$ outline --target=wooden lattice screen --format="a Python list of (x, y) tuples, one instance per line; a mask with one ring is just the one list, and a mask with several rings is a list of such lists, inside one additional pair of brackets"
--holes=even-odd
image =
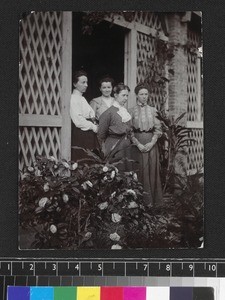
[(63, 57), (62, 53), (63, 41), (62, 32), (63, 34), (63, 13), (59, 12), (34, 12), (20, 22), (20, 31), (19, 42), (20, 52), (19, 81), (20, 85), (19, 96), (19, 169), (22, 169), (26, 165), (30, 165), (35, 159), (36, 155), (60, 157), (62, 127), (63, 123), (62, 117), (63, 113), (62, 108), (62, 65)]
[[(135, 21), (140, 23), (151, 28), (151, 33), (153, 34), (148, 34), (145, 32), (138, 31), (137, 36), (137, 83), (143, 82), (148, 77), (152, 77), (152, 71), (150, 67), (151, 61), (155, 58), (156, 54), (156, 40), (155, 38), (157, 34), (160, 39), (160, 32), (162, 38), (165, 38), (161, 22), (158, 15), (154, 13), (144, 12), (136, 12)], [(159, 110), (161, 105), (164, 100), (165, 92), (166, 94), (165, 88), (157, 86), (158, 87), (153, 88), (151, 92), (151, 104)]]
[(187, 54), (188, 56), (188, 65), (187, 69), (188, 75), (188, 83), (187, 87), (188, 95), (187, 120), (187, 126), (192, 129), (192, 134), (191, 132), (190, 137), (195, 139), (197, 143), (194, 143), (189, 147), (188, 152), (188, 170), (191, 172), (201, 169), (203, 166), (203, 153), (204, 155), (203, 146), (203, 107), (201, 91), (202, 90), (201, 83), (201, 59), (199, 55), (197, 55), (193, 49), (197, 50), (200, 45), (200, 40), (201, 36), (197, 33), (190, 30), (188, 30), (188, 40), (191, 47)]
[(153, 29), (153, 30), (162, 31), (163, 33), (162, 25), (158, 14), (149, 12), (141, 11), (136, 11), (135, 14), (134, 21), (149, 27)]

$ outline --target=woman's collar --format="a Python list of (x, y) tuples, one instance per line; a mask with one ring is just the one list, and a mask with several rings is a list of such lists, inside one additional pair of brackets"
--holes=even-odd
[(119, 109), (123, 107), (124, 106), (121, 106), (115, 99), (112, 105), (115, 107), (119, 108)]
[(145, 103), (144, 104), (138, 101), (137, 100), (137, 105), (142, 107), (147, 106), (147, 102)]
[(75, 89), (73, 90), (73, 94), (76, 94), (82, 96), (83, 95), (79, 90)]

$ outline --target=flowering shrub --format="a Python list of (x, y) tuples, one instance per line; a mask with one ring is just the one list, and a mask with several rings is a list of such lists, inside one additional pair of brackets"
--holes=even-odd
[(31, 246), (33, 248), (65, 248), (70, 249), (100, 247), (114, 248), (117, 243), (123, 248), (125, 244), (124, 237), (128, 221), (132, 222), (138, 217), (139, 211), (144, 209), (142, 202), (142, 185), (137, 181), (137, 177), (134, 172), (126, 173), (120, 173), (115, 165), (107, 165), (99, 163), (90, 165), (64, 161), (57, 161), (52, 157), (48, 158), (38, 157), (34, 165), (26, 168), (22, 174), (19, 186), (19, 203), (20, 223), (22, 228), (36, 228), (37, 232), (35, 236), (35, 240)]
[[(144, 187), (138, 182), (136, 172), (119, 172), (115, 164), (111, 164), (100, 161), (88, 165), (82, 162), (56, 161), (53, 157), (47, 158), (37, 157), (36, 164), (26, 168), (22, 173), (19, 185), (19, 203), (20, 227), (28, 231), (35, 230), (31, 245), (20, 246), (24, 248), (53, 249), (80, 249), (84, 248), (95, 249), (118, 249), (164, 247), (181, 247), (189, 245), (194, 247), (199, 243), (198, 239), (203, 234), (194, 227), (198, 225), (196, 217), (192, 223), (192, 237), (195, 229), (197, 239), (195, 243), (189, 243), (186, 239), (190, 237), (184, 234), (184, 214), (190, 214), (191, 209), (196, 212), (193, 199), (189, 203), (187, 198), (185, 204), (189, 208), (188, 212), (178, 205), (181, 201), (176, 199), (177, 205), (172, 198), (166, 206), (156, 208), (145, 206), (142, 195)], [(202, 216), (199, 211), (198, 220)]]

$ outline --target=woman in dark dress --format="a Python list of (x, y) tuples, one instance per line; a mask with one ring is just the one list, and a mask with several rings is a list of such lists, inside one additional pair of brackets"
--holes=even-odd
[(143, 185), (145, 193), (144, 197), (146, 204), (159, 205), (162, 203), (162, 189), (160, 175), (160, 171), (159, 154), (157, 142), (158, 139), (162, 134), (160, 122), (157, 117), (157, 112), (156, 108), (148, 105), (148, 101), (149, 95), (148, 87), (144, 84), (139, 84), (135, 89), (135, 93), (137, 97), (137, 104), (132, 108), (129, 111), (132, 117), (132, 125), (134, 133), (134, 137), (132, 139), (133, 143), (137, 146), (132, 148), (132, 154), (133, 158), (139, 162), (138, 167), (138, 179)]
[[(125, 105), (128, 99), (129, 91), (130, 91), (129, 87), (121, 83), (114, 87), (114, 97), (115, 99), (111, 107), (101, 114), (99, 121), (99, 127), (97, 135), (103, 152), (106, 157), (110, 157), (110, 162), (112, 162), (129, 156), (129, 152), (128, 149), (131, 144), (131, 117), (126, 108), (125, 109)], [(122, 162), (119, 168), (122, 172), (127, 170), (127, 164)]]
[[(71, 142), (72, 146), (77, 146), (88, 149), (94, 149), (99, 147), (96, 134), (98, 129), (98, 126), (95, 121), (95, 114), (93, 110), (86, 100), (83, 96), (88, 86), (88, 81), (86, 72), (82, 71), (76, 71), (73, 76), (73, 85), (74, 89), (71, 96), (70, 105), (70, 115), (73, 123), (72, 126), (72, 140)], [(73, 161), (83, 158), (87, 158), (84, 151), (72, 148), (72, 154), (71, 156)]]

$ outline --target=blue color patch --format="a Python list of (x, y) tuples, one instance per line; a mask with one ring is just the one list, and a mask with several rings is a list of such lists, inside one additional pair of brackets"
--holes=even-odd
[(30, 300), (54, 300), (54, 288), (52, 287), (30, 287)]
[(30, 287), (21, 287), (9, 286), (7, 290), (7, 300), (30, 300)]

